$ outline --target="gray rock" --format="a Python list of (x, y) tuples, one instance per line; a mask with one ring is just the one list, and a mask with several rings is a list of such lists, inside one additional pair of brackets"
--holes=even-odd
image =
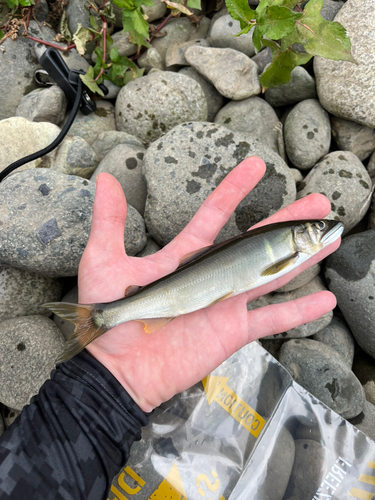
[[(91, 223), (95, 184), (79, 177), (69, 176), (47, 169), (29, 170), (14, 174), (0, 184), (0, 209), (2, 214), (2, 223), (0, 227), (0, 253), (2, 262), (11, 266), (53, 277), (76, 275), (79, 262), (88, 239)], [(145, 230), (142, 217), (132, 206), (128, 211), (125, 235), (125, 242), (129, 255), (136, 255), (146, 244)]]
[(374, 441), (375, 441), (375, 406), (366, 400), (365, 405), (363, 412), (354, 418), (349, 420), (351, 424), (361, 431)]
[(3, 321), (0, 326), (0, 343), (4, 368), (0, 373), (0, 400), (6, 405), (19, 410), (29, 403), (31, 397), (37, 393), (42, 385), (50, 376), (50, 372), (54, 368), (56, 358), (61, 355), (64, 347), (64, 340), (61, 333), (53, 321), (43, 316), (24, 316)]
[(346, 419), (355, 417), (363, 411), (365, 400), (364, 391), (360, 383), (341, 356), (332, 348), (317, 341), (306, 339), (296, 339), (285, 343), (280, 350), (280, 361), (291, 374), (294, 380), (334, 411)]
[(329, 346), (337, 352), (343, 358), (350, 368), (352, 367), (355, 348), (355, 342), (352, 333), (344, 320), (336, 316), (333, 316), (331, 323), (312, 337), (312, 339), (320, 342)]
[(366, 400), (375, 405), (375, 366), (373, 357), (372, 357), (367, 354), (361, 349), (357, 348), (355, 355), (352, 369), (354, 373), (361, 383), (364, 389), (366, 397)]
[(322, 105), (329, 112), (338, 117), (353, 121), (371, 127), (375, 127), (375, 99), (373, 95), (368, 95), (368, 89), (372, 82), (375, 65), (375, 40), (367, 35), (375, 30), (374, 4), (373, 0), (348, 0), (336, 16), (335, 21), (340, 23), (345, 27), (352, 46), (352, 54), (357, 64), (344, 61), (332, 61), (319, 56), (314, 57), (314, 69), (319, 99)]
[(339, 11), (343, 6), (346, 0), (342, 1), (338, 0), (324, 0), (324, 3), (320, 13), (323, 18), (329, 21), (333, 21), (335, 17)]
[[(159, 19), (165, 15), (167, 11), (167, 5), (160, 0), (153, 0), (154, 6), (148, 6), (142, 5), (142, 8), (147, 17), (147, 21), (150, 23), (155, 20)], [(118, 29), (123, 27), (122, 20), (122, 9), (118, 6), (111, 4), (116, 17), (115, 21), (115, 25)], [(99, 6), (103, 5), (103, 0), (95, 0), (95, 3)]]
[(150, 234), (146, 234), (147, 238), (147, 242), (146, 245), (141, 252), (140, 252), (135, 256), (139, 257), (143, 257), (151, 255), (155, 253), (160, 250), (161, 247), (160, 247)]
[(254, 45), (252, 40), (253, 30), (246, 34), (244, 34), (238, 37), (234, 36), (241, 31), (240, 22), (234, 19), (228, 14), (217, 19), (212, 26), (210, 33), (210, 41), (213, 47), (224, 48), (231, 48), (243, 53), (249, 57), (252, 57), (255, 53)]
[(265, 92), (265, 99), (271, 106), (276, 107), (297, 103), (309, 99), (317, 99), (316, 85), (314, 78), (303, 68), (298, 66), (291, 71), (291, 80), (286, 84), (277, 86), (272, 88), (268, 88)]
[(192, 67), (185, 67), (178, 72), (191, 78), (201, 85), (203, 91), (207, 101), (207, 121), (212, 122), (218, 112), (224, 104), (224, 97), (217, 91), (215, 87), (211, 84)]
[(120, 144), (131, 144), (137, 147), (142, 148), (143, 146), (142, 142), (136, 137), (132, 135), (125, 132), (117, 131), (107, 131), (100, 134), (92, 145), (92, 148), (95, 152), (100, 162), (112, 149), (113, 149)]
[[(375, 196), (373, 193), (372, 197), (372, 201), (371, 206), (369, 213), (368, 225), (368, 229), (374, 229), (375, 227)], [(372, 181), (373, 187), (375, 183), (375, 178), (373, 177), (371, 179)], [(374, 187), (371, 188), (374, 189)]]
[(75, 135), (74, 137), (66, 137), (59, 147), (54, 159), (53, 160), (50, 168), (67, 175), (75, 175), (86, 179), (90, 178), (92, 174), (98, 165), (99, 161), (94, 151), (84, 139)]
[(375, 270), (375, 229), (361, 233), (352, 235), (344, 239), (339, 249), (326, 260), (325, 274), (329, 288), (336, 296), (340, 310), (345, 318), (355, 339), (363, 350), (375, 358), (375, 311), (374, 307), (375, 285), (373, 277)]
[(210, 40), (212, 28), (216, 21), (222, 17), (228, 15), (228, 11), (226, 6), (224, 2), (222, 2), (222, 6), (219, 11), (215, 12), (211, 19), (211, 22), (208, 33), (207, 34), (207, 39)]
[(293, 168), (290, 169), (293, 175), (295, 181), (297, 186), (300, 182), (302, 182), (304, 178), (300, 170)]
[[(68, 321), (63, 319), (55, 314), (54, 313), (53, 318), (54, 322), (62, 333), (66, 341), (71, 337), (74, 332), (75, 328), (74, 324)], [(61, 298), (61, 302), (64, 302), (78, 304), (78, 287), (76, 286)]]
[(31, 92), (22, 98), (16, 110), (15, 116), (25, 117), (27, 120), (37, 122), (49, 122), (58, 125), (63, 121), (68, 101), (63, 91), (56, 84), (46, 89), (37, 89)]
[[(117, 48), (119, 55), (127, 57), (134, 55), (137, 51), (137, 45), (132, 43), (129, 38), (129, 32), (120, 31), (112, 35), (113, 43), (112, 48)], [(95, 63), (97, 59), (97, 56), (94, 52), (92, 55), (92, 61)], [(109, 62), (109, 55), (107, 55), (107, 59)]]
[(289, 340), (285, 339), (267, 339), (261, 338), (263, 339), (259, 339), (259, 341), (263, 348), (267, 350), (274, 358), (278, 360), (279, 356), (280, 350), (283, 344)]
[(259, 97), (252, 97), (239, 101), (233, 101), (224, 106), (218, 113), (215, 118), (215, 123), (223, 125), (229, 129), (240, 132), (247, 135), (250, 141), (258, 140), (276, 152), (278, 152), (278, 136), (277, 127), (279, 120), (274, 110), (269, 104)]
[(48, 4), (46, 0), (41, 0), (37, 3), (36, 3), (33, 9), (33, 16), (35, 16), (35, 19), (41, 23), (43, 22), (47, 22), (47, 18), (50, 11)]
[(21, 410), (19, 410), (7, 407), (8, 406), (1, 405), (1, 415), (3, 419), (5, 425), (5, 429), (8, 429), (13, 423), (16, 419), (21, 413)]
[(270, 48), (269, 47), (265, 47), (265, 48), (252, 57), (252, 61), (256, 63), (258, 67), (258, 73), (261, 74), (264, 70), (266, 66), (272, 62), (272, 52)]
[(165, 70), (165, 65), (158, 51), (153, 47), (148, 48), (137, 60), (139, 67), (144, 68), (147, 72), (154, 68), (161, 70)]
[(147, 183), (148, 195), (146, 203), (145, 218), (148, 229), (158, 243), (163, 246), (174, 238), (188, 223), (206, 198), (228, 173), (244, 159), (252, 155), (260, 156), (266, 162), (267, 168), (266, 174), (256, 187), (238, 206), (219, 236), (220, 241), (245, 231), (251, 226), (290, 203), (295, 198), (295, 182), (288, 168), (278, 155), (260, 143), (250, 144), (242, 133), (232, 132), (220, 125), (209, 123), (186, 123), (178, 126), (150, 145), (145, 155), (144, 172)]
[[(253, 310), (268, 305), (282, 303), (297, 299), (317, 292), (327, 290), (319, 276), (316, 276), (304, 285), (293, 291), (280, 293), (275, 292), (262, 296), (255, 300), (247, 304), (247, 310)], [(264, 338), (269, 339), (292, 338), (302, 338), (311, 336), (324, 328), (331, 322), (333, 315), (332, 310), (316, 320), (291, 329), (283, 333), (269, 336)]]
[(63, 285), (61, 280), (53, 278), (45, 277), (35, 273), (31, 273), (2, 264), (0, 264), (0, 320), (3, 320), (20, 316), (34, 315), (37, 314), (50, 315), (51, 312), (41, 307), (41, 304), (60, 300)]
[(140, 79), (133, 80), (121, 89), (116, 102), (116, 118), (118, 130), (127, 132), (136, 136), (143, 140), (153, 141), (176, 125), (185, 121), (204, 121), (207, 117), (207, 103), (201, 85), (184, 75), (158, 71)]
[(241, 100), (259, 94), (261, 90), (258, 73), (258, 68), (256, 64), (244, 54), (232, 49), (209, 48), (192, 46), (185, 53), (185, 57), (188, 62), (192, 66), (209, 81), (210, 81), (223, 96), (233, 100)]
[(315, 165), (319, 159), (329, 152), (331, 137), (331, 128), (328, 114), (322, 107), (318, 101), (313, 99), (308, 99), (297, 104), (289, 114), (285, 122), (284, 134), (286, 151), (289, 159), (295, 167), (304, 170), (309, 169)]
[(108, 80), (107, 79), (104, 83), (104, 84), (108, 90), (108, 94), (103, 97), (103, 99), (108, 100), (116, 99), (121, 89), (121, 87), (116, 85), (110, 81)]
[(69, 0), (69, 3), (67, 4), (66, 11), (68, 22), (68, 26), (72, 35), (77, 31), (78, 27), (78, 22), (84, 27), (90, 26), (90, 21), (89, 17), (90, 17), (89, 11), (85, 7), (85, 3), (80, 0)]
[(142, 171), (143, 161), (145, 150), (136, 146), (129, 144), (119, 144), (102, 160), (91, 178), (92, 181), (96, 181), (98, 175), (102, 172), (107, 172), (113, 175), (120, 183), (122, 187), (128, 204), (132, 206), (143, 216), (147, 193), (147, 186)]
[(362, 161), (369, 157), (375, 148), (375, 133), (374, 129), (336, 117), (331, 117), (332, 134), (339, 149), (353, 152)]
[(374, 152), (371, 156), (367, 165), (367, 170), (372, 180), (373, 179), (375, 178), (375, 150)]
[(192, 46), (205, 47), (210, 47), (211, 45), (207, 40), (203, 39), (196, 39), (198, 40), (193, 40), (182, 43), (178, 43), (170, 46), (167, 50), (165, 57), (165, 64), (167, 68), (175, 65), (184, 66), (190, 66), (185, 57), (185, 53), (188, 48)]
[(321, 267), (320, 263), (316, 263), (311, 267), (302, 272), (282, 287), (276, 290), (276, 292), (281, 292), (283, 293), (292, 291), (297, 289), (307, 284), (320, 273)]
[(354, 153), (343, 151), (337, 151), (328, 154), (314, 167), (299, 186), (298, 198), (302, 198), (308, 194), (313, 193), (320, 193), (325, 195), (331, 201), (331, 211), (326, 219), (332, 219), (341, 220), (345, 227), (345, 234), (361, 220), (366, 213), (371, 201), (371, 180), (365, 168)]
[(85, 115), (79, 111), (68, 133), (68, 136), (78, 136), (84, 138), (89, 145), (93, 144), (101, 132), (116, 130), (115, 113), (115, 107), (110, 102), (103, 100), (96, 100), (96, 110), (88, 115)]

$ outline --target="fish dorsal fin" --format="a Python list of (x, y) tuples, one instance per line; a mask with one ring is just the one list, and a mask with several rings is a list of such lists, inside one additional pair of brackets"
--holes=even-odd
[(273, 264), (262, 272), (260, 276), (271, 276), (278, 273), (283, 270), (292, 265), (295, 261), (299, 254), (299, 252), (295, 252), (294, 254), (277, 262)]
[(125, 289), (124, 298), (129, 297), (133, 295), (139, 291), (142, 287), (140, 286), (134, 285), (130, 285)]
[(183, 256), (179, 261), (179, 265), (177, 269), (178, 269), (188, 264), (203, 254), (209, 249), (213, 246), (212, 245), (208, 245), (210, 246), (207, 246), (191, 252)]
[(150, 334), (157, 331), (163, 327), (175, 318), (173, 317), (169, 317), (165, 318), (158, 318), (144, 319), (140, 319), (134, 320), (140, 322), (144, 324), (144, 331), (149, 334)]

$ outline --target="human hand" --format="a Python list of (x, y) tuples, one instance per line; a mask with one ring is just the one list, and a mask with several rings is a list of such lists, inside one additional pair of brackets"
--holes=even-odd
[[(144, 332), (142, 323), (135, 321), (120, 324), (89, 344), (86, 349), (113, 374), (142, 409), (148, 412), (173, 396), (197, 383), (235, 352), (248, 343), (262, 337), (282, 332), (318, 318), (335, 307), (337, 301), (331, 292), (323, 291), (286, 303), (267, 306), (247, 312), (247, 303), (282, 286), (298, 274), (336, 250), (341, 242), (337, 240), (296, 269), (266, 285), (189, 314), (178, 317), (158, 331), (150, 335)], [(80, 263), (78, 279), (79, 302), (84, 304), (110, 302), (124, 297), (125, 289), (130, 285), (144, 286), (175, 270), (181, 258), (188, 253), (211, 244), (238, 204), (255, 186), (265, 174), (265, 163), (257, 157), (250, 157), (235, 168), (205, 201), (191, 221), (177, 237), (157, 253), (143, 258), (126, 256), (124, 245), (124, 226), (127, 208), (125, 198), (121, 186), (110, 174), (98, 175), (90, 237)], [(254, 227), (286, 220), (321, 219), (328, 215), (331, 207), (327, 198), (319, 194), (313, 194), (291, 204)]]

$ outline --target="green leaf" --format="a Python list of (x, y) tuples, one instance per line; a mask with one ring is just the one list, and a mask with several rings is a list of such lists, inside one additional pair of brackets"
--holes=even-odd
[(304, 15), (301, 13), (294, 12), (288, 8), (276, 6), (272, 6), (267, 9), (267, 20), (264, 26), (265, 27), (264, 36), (274, 40), (277, 40), (287, 35), (292, 32), (295, 26), (296, 21)]
[(300, 0), (261, 0), (257, 7), (255, 12), (257, 21), (260, 22), (262, 17), (266, 15), (266, 12), (269, 7), (274, 6), (280, 6), (285, 7), (289, 9), (291, 9), (296, 5), (302, 1)]
[(76, 46), (77, 51), (80, 55), (84, 55), (86, 49), (85, 48), (86, 44), (91, 38), (90, 32), (86, 29), (82, 27), (83, 26), (79, 23), (78, 22), (78, 27), (76, 32), (74, 34), (72, 39)]
[(84, 84), (89, 88), (92, 92), (97, 93), (101, 96), (104, 97), (104, 95), (102, 91), (99, 87), (97, 83), (94, 79), (94, 69), (91, 65), (85, 75), (79, 75)]
[(119, 57), (119, 53), (117, 48), (116, 47), (112, 47), (110, 53), (110, 58), (112, 62), (117, 62), (117, 61)]
[(151, 7), (155, 5), (153, 1), (154, 0), (143, 0), (141, 4), (141, 5), (146, 6), (151, 6)]
[[(90, 20), (90, 24), (95, 30), (99, 30), (99, 26), (95, 17), (91, 14), (90, 13), (89, 20)], [(64, 12), (65, 14), (65, 11)]]
[(17, 7), (19, 5), (18, 0), (5, 0), (8, 6), (12, 9), (15, 7)]
[(0, 40), (4, 37), (4, 33), (2, 29), (0, 29)]
[(152, 47), (151, 46), (147, 41), (144, 36), (138, 33), (134, 30), (130, 30), (132, 31), (129, 31), (129, 38), (131, 42), (139, 46), (143, 46), (148, 48)]
[(149, 26), (143, 17), (139, 10), (135, 10), (129, 11), (123, 10), (123, 26), (125, 31), (129, 31), (134, 30), (144, 37), (148, 38), (148, 34)]
[(261, 49), (261, 40), (262, 40), (265, 29), (265, 27), (263, 26), (256, 25), (253, 34), (253, 43), (256, 50), (258, 53)]
[(21, 6), (26, 7), (31, 6), (35, 4), (34, 0), (20, 0), (19, 3)]
[(226, 6), (229, 13), (233, 19), (240, 21), (241, 30), (243, 29), (249, 24), (251, 20), (255, 18), (255, 13), (249, 6), (247, 0), (225, 0)]
[(240, 35), (246, 34), (251, 30), (254, 25), (255, 24), (251, 24), (247, 26), (238, 33), (235, 35), (233, 36), (237, 37), (242, 36)]
[(135, 6), (132, 0), (112, 0), (115, 5), (121, 8), (128, 10), (132, 10), (136, 7)]
[(64, 9), (61, 18), (60, 27), (60, 31), (61, 33), (64, 37), (64, 38), (67, 42), (71, 42), (72, 40), (72, 35), (68, 27), (68, 19), (66, 13)]
[(187, 3), (187, 7), (193, 9), (197, 9), (201, 10), (201, 0), (188, 0)]

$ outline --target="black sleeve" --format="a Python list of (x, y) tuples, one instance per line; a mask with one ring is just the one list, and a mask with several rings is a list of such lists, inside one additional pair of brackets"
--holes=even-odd
[(97, 500), (106, 498), (112, 479), (126, 463), (132, 442), (141, 438), (141, 427), (148, 424), (147, 417), (108, 370), (87, 352), (83, 351), (71, 360), (58, 366), (51, 374), (51, 379), (45, 382), (40, 391), (23, 410), (21, 414), (7, 431), (0, 437), (0, 500), (53, 500)]

